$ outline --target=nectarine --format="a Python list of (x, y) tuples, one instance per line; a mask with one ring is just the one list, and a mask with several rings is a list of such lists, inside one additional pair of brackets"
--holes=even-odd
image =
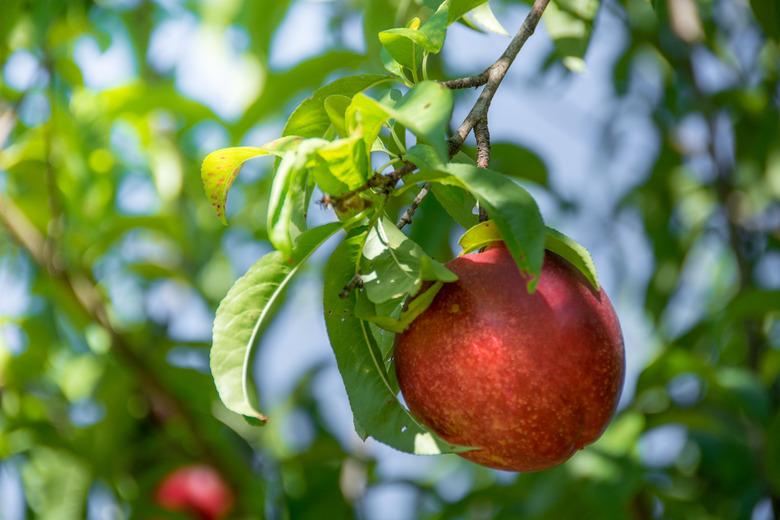
[(160, 506), (169, 510), (190, 513), (195, 518), (206, 520), (214, 520), (225, 518), (232, 507), (233, 501), (233, 494), (219, 473), (211, 467), (203, 465), (193, 465), (180, 468), (167, 475), (157, 491), (157, 501)]
[(468, 460), (494, 468), (516, 471), (535, 471), (561, 464), (577, 450), (595, 441), (606, 427), (617, 405), (624, 378), (624, 346), (618, 319), (604, 290), (596, 291), (576, 269), (561, 257), (547, 251), (536, 291), (529, 294), (526, 287), (528, 278), (521, 274), (505, 246), (501, 243), (482, 252), (458, 257), (447, 265), (460, 279), (444, 285), (429, 308), (403, 333), (397, 336), (394, 356), (400, 389), (412, 413), (446, 441), (478, 448), (460, 454)]

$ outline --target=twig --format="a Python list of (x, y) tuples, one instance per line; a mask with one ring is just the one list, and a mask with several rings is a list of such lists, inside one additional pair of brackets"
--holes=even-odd
[(337, 209), (341, 209), (345, 202), (357, 195), (370, 189), (381, 187), (390, 190), (395, 187), (398, 181), (406, 175), (413, 172), (416, 168), (416, 165), (407, 162), (401, 167), (386, 175), (380, 173), (376, 173), (364, 184), (354, 189), (335, 197), (327, 197), (322, 199), (321, 203), (325, 205), (331, 205)]
[(478, 121), (486, 117), (492, 100), (496, 92), (516, 57), (530, 36), (534, 33), (544, 11), (550, 0), (535, 0), (533, 5), (518, 31), (499, 59), (486, 70), (487, 79), (483, 90), (468, 115), (458, 129), (455, 139), (457, 144), (461, 145)]
[[(442, 82), (447, 87), (453, 89), (484, 86), (479, 98), (459, 128), (457, 133), (449, 141), (449, 157), (453, 157), (460, 149), (467, 136), (478, 124), (482, 125), (479, 132), (474, 131), (478, 141), (478, 167), (482, 162), (486, 168), (489, 158), (489, 132), (487, 128), (487, 115), (492, 100), (511, 65), (526, 41), (534, 32), (550, 0), (536, 0), (520, 28), (498, 60), (480, 74)], [(431, 190), (431, 183), (425, 183), (415, 197), (413, 201), (397, 222), (397, 227), (401, 229), (412, 222), (415, 213)], [(390, 177), (390, 181), (384, 185), (394, 187), (396, 182), (405, 174), (414, 171), (415, 165), (407, 163), (404, 167), (380, 178)], [(335, 199), (341, 201), (378, 185), (375, 176), (365, 185)], [(346, 298), (362, 280), (357, 274), (341, 291), (340, 297)], [(487, 214), (480, 207), (480, 221), (487, 220)]]
[(355, 289), (363, 286), (363, 282), (362, 278), (360, 274), (355, 274), (351, 280), (344, 286), (339, 294), (339, 298), (343, 299), (347, 298), (351, 292)]
[(445, 81), (441, 83), (448, 88), (453, 89), (460, 89), (471, 88), (481, 86), (488, 82), (489, 73), (487, 69), (478, 75), (464, 77)]
[(426, 182), (420, 190), (411, 204), (403, 214), (397, 223), (397, 227), (401, 229), (408, 224), (410, 224), (415, 213), (431, 189), (430, 183)]
[(487, 116), (478, 122), (474, 130), (477, 146), (476, 163), (479, 168), (486, 168), (489, 166), (490, 156), (490, 137)]
[[(477, 123), (474, 130), (477, 146), (477, 150), (476, 163), (479, 168), (486, 168), (489, 166), (490, 158), (490, 137), (487, 116), (486, 116)], [(479, 208), (479, 221), (483, 222), (488, 220), (488, 216), (484, 207), (480, 203)]]
[[(447, 81), (442, 83), (449, 88), (465, 88), (484, 85), (482, 92), (467, 116), (459, 127), (456, 133), (449, 141), (449, 153), (451, 158), (459, 151), (468, 135), (480, 121), (486, 121), (491, 102), (510, 67), (527, 40), (534, 33), (544, 11), (550, 0), (535, 0), (533, 5), (518, 31), (500, 57), (481, 74)], [(414, 213), (430, 189), (427, 183), (421, 188), (414, 202), (404, 214), (400, 223), (406, 224), (410, 222)], [(480, 219), (484, 216), (481, 210)]]

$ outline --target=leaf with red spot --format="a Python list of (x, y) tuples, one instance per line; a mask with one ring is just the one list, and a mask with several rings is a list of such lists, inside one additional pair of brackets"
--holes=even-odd
[(260, 147), (233, 147), (221, 149), (207, 155), (202, 164), (201, 175), (205, 192), (221, 221), (226, 225), (225, 209), (227, 193), (239, 172), (244, 162), (250, 159), (271, 154), (279, 156), (286, 151), (291, 149), (298, 144), (301, 138), (294, 136), (286, 136), (268, 143)]

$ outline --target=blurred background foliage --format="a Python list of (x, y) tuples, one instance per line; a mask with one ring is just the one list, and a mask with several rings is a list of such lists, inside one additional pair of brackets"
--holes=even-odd
[[(229, 199), (230, 227), (220, 225), (202, 191), (198, 171), (203, 155), (221, 146), (262, 143), (279, 135), (284, 116), (313, 89), (348, 71), (382, 70), (376, 34), (436, 5), (408, 0), (258, 1), (161, 0), (2, 0), (0, 18), (0, 518), (175, 518), (157, 508), (152, 494), (164, 474), (182, 465), (204, 461), (221, 471), (238, 496), (235, 518), (598, 518), (780, 518), (780, 8), (775, 0), (613, 0), (603, 2), (561, 1), (519, 59), (492, 110), (495, 140), (522, 144), (497, 146), (495, 168), (519, 173), (538, 198), (547, 220), (593, 249), (603, 281), (623, 320), (630, 373), (619, 412), (604, 438), (560, 468), (536, 474), (517, 475), (482, 469), (453, 456), (413, 457), (357, 440), (319, 316), (319, 260), (290, 295), (258, 367), (271, 422), (258, 430), (220, 406), (207, 366), (212, 310), (236, 277), (269, 248), (263, 224), (271, 161), (247, 165)], [(455, 27), (433, 69), (437, 78), (480, 71), (499, 54), (507, 39)], [(449, 258), (458, 229), (430, 196), (411, 229), (414, 239), (439, 259)], [(528, 8), (518, 1), (492, 2), (497, 17), (512, 33)], [(459, 93), (456, 117), (471, 104), (470, 92)], [(312, 210), (313, 219), (331, 219), (325, 210)]]

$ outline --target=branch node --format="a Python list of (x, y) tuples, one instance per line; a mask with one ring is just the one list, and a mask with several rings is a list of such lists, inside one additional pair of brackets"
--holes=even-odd
[(397, 223), (397, 227), (401, 229), (412, 222), (413, 216), (429, 192), (431, 187), (430, 183), (426, 182), (420, 190), (411, 204), (404, 213)]
[(363, 288), (363, 280), (360, 274), (355, 274), (351, 280), (343, 287), (339, 294), (339, 298), (345, 299), (357, 288)]

